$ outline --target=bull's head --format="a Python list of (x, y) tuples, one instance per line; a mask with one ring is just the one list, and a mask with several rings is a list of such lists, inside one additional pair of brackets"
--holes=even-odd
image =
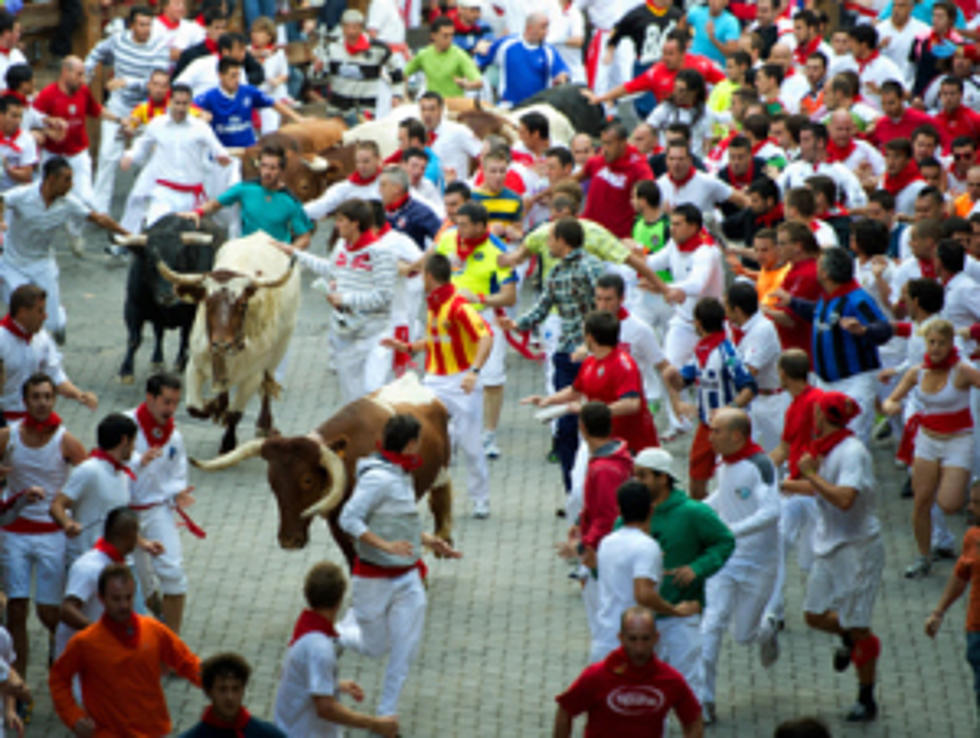
[(306, 436), (269, 438), (253, 440), (228, 453), (209, 461), (192, 460), (192, 464), (202, 469), (210, 471), (228, 468), (248, 458), (260, 455), (268, 462), (268, 479), (279, 509), (278, 540), (283, 549), (301, 549), (308, 543), (310, 522), (315, 515), (326, 516), (342, 502), (347, 487), (347, 474), (341, 457), (346, 447), (346, 437), (326, 443), (316, 433)]
[(294, 259), (281, 276), (269, 279), (262, 279), (243, 275), (233, 271), (221, 269), (203, 274), (182, 274), (174, 271), (161, 259), (157, 264), (157, 268), (162, 276), (174, 285), (177, 294), (187, 301), (203, 303), (209, 342), (213, 353), (224, 355), (233, 354), (244, 349), (246, 320), (249, 300), (260, 290), (280, 287), (288, 281), (294, 268)]
[[(114, 240), (119, 245), (128, 248), (134, 256), (139, 275), (139, 283), (146, 289), (150, 290), (155, 304), (163, 308), (169, 308), (178, 303), (178, 298), (170, 282), (163, 278), (156, 266), (158, 261), (169, 262), (175, 268), (181, 268), (180, 262), (190, 262), (185, 265), (193, 270), (196, 266), (190, 257), (184, 258), (187, 247), (214, 247), (214, 234), (191, 230), (166, 234), (154, 233), (152, 227), (150, 232), (125, 236), (116, 236)], [(204, 264), (204, 269), (210, 268), (212, 257), (208, 255), (207, 259), (196, 259)], [(166, 239), (176, 237), (176, 244), (170, 244)], [(182, 219), (176, 219), (185, 223), (190, 223)]]

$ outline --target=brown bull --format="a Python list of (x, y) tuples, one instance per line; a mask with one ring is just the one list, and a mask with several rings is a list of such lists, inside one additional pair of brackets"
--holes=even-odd
[(354, 549), (349, 537), (339, 526), (339, 516), (355, 485), (357, 461), (377, 451), (385, 423), (395, 413), (409, 413), (421, 422), (420, 451), (423, 465), (412, 472), (417, 500), (429, 492), (429, 505), (435, 520), (435, 536), (451, 542), (451, 484), (448, 473), (450, 446), (448, 431), (448, 410), (411, 372), (396, 381), (345, 406), (307, 436), (277, 437), (248, 442), (232, 452), (204, 462), (191, 459), (196, 467), (210, 471), (227, 468), (247, 458), (260, 455), (268, 463), (267, 476), (279, 509), (278, 543), (284, 549), (304, 548), (308, 541), (310, 523), (314, 515), (324, 515), (334, 538), (349, 564), (353, 565)]

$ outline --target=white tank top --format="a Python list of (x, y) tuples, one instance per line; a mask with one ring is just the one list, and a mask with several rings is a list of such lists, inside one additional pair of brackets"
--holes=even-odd
[(7, 479), (8, 483), (4, 499), (9, 499), (30, 486), (41, 486), (47, 495), (44, 499), (29, 504), (20, 512), (20, 517), (39, 522), (51, 522), (49, 509), (54, 496), (63, 488), (71, 467), (64, 459), (62, 451), (62, 440), (66, 431), (64, 425), (59, 426), (53, 436), (44, 446), (37, 448), (26, 447), (21, 438), (22, 420), (10, 425), (10, 436), (7, 447), (6, 460), (11, 469)]
[(970, 408), (970, 389), (959, 389), (955, 386), (954, 379), (956, 368), (955, 366), (949, 370), (945, 384), (939, 391), (932, 393), (922, 392), (921, 383), (923, 371), (919, 370), (919, 383), (916, 388), (918, 397), (921, 404), (921, 411), (924, 415), (945, 414), (957, 412)]

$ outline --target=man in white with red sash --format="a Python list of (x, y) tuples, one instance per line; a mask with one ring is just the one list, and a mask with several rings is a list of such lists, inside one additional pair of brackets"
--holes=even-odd
[(31, 376), (23, 385), (22, 392), (27, 411), (23, 418), (0, 430), (0, 453), (9, 469), (4, 497), (4, 505), (14, 505), (20, 498), (27, 497), (30, 501), (20, 509), (18, 517), (4, 527), (0, 555), (3, 571), (3, 590), (9, 599), (6, 624), (12, 636), (17, 657), (13, 665), (19, 673), (26, 673), (29, 647), (27, 628), (32, 576), (35, 580), (35, 600), (38, 617), (52, 635), (58, 620), (65, 578), (66, 536), (49, 514), (50, 502), (67, 480), (70, 467), (85, 460), (85, 449), (81, 442), (66, 430), (54, 409), (56, 394), (54, 382), (48, 375), (38, 373)]
[(347, 179), (333, 184), (319, 197), (305, 204), (304, 209), (308, 217), (313, 221), (329, 216), (344, 202), (351, 199), (372, 200), (381, 200), (378, 179), (382, 171), (380, 153), (377, 143), (371, 141), (360, 141), (355, 144), (355, 152), (354, 156), (355, 170)]
[(141, 536), (145, 538), (160, 541), (164, 548), (163, 552), (151, 558), (145, 550), (137, 550), (135, 554), (136, 569), (141, 581), (142, 591), (149, 601), (154, 601), (156, 593), (160, 592), (163, 620), (170, 629), (179, 635), (187, 588), (187, 578), (183, 568), (181, 544), (175, 513), (180, 515), (194, 535), (203, 538), (203, 532), (192, 523), (182, 509), (193, 502), (191, 495), (192, 487), (187, 485), (187, 456), (181, 433), (175, 428), (173, 416), (180, 402), (181, 382), (175, 375), (155, 374), (146, 381), (146, 400), (129, 414), (136, 422), (138, 429), (129, 466), (136, 472), (136, 479), (131, 486), (131, 508), (139, 514)]
[(420, 641), (425, 618), (426, 598), (423, 582), (426, 570), (420, 555), (423, 543), (446, 555), (460, 556), (442, 540), (422, 534), (411, 472), (420, 466), (419, 443), (420, 423), (414, 416), (404, 414), (394, 416), (387, 421), (378, 453), (357, 461), (357, 484), (340, 517), (340, 527), (353, 538), (357, 556), (352, 573), (352, 607), (340, 625), (341, 643), (374, 658), (389, 654), (377, 715), (396, 715), (399, 696)]

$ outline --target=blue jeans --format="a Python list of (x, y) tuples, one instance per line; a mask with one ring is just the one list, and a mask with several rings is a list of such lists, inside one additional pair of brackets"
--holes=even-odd
[(966, 636), (967, 644), (966, 657), (972, 668), (974, 673), (974, 689), (978, 708), (980, 708), (980, 631), (967, 631)]
[(256, 18), (264, 16), (274, 19), (276, 10), (276, 0), (243, 0), (243, 9), (245, 30), (247, 34)]
[(346, 0), (325, 0), (321, 8), (318, 18), (319, 23), (326, 26), (329, 31), (339, 24), (341, 15), (347, 8)]
[[(558, 419), (555, 440), (555, 449), (560, 460), (563, 482), (567, 495), (571, 490), (571, 472), (578, 446), (578, 419), (576, 415), (566, 414)], [(572, 362), (568, 352), (556, 352), (553, 356), (554, 371), (553, 388), (557, 391), (573, 383), (581, 366), (580, 362)]]

